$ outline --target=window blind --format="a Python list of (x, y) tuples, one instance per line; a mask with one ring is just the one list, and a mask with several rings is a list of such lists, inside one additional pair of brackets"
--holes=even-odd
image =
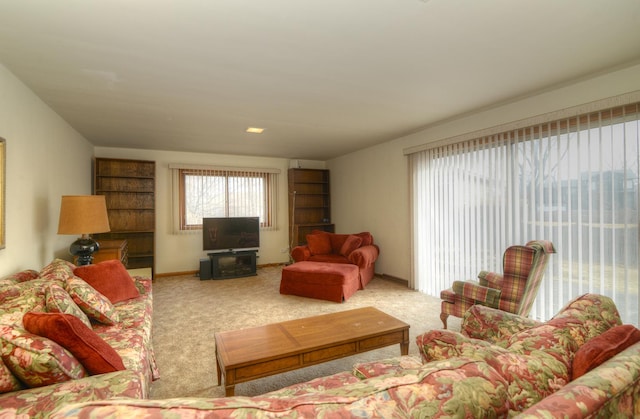
[(440, 291), (450, 287), (453, 281), (474, 279), (481, 270), (502, 272), (502, 254), (508, 246), (536, 239), (552, 240), (558, 252), (552, 256), (531, 315), (541, 320), (548, 319), (570, 300), (584, 293), (599, 293), (613, 298), (625, 322), (638, 324), (638, 256), (640, 129), (640, 111), (637, 102), (473, 138), (460, 142), (409, 153), (412, 195), (413, 254), (411, 287), (438, 297)]
[(259, 216), (262, 230), (277, 230), (277, 211), (278, 179), (279, 169), (263, 169), (182, 165), (170, 165), (173, 178), (174, 229), (176, 233), (201, 230), (203, 217), (232, 217)]

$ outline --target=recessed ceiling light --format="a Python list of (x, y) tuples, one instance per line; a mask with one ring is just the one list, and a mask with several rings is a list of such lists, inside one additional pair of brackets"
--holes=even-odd
[(254, 133), (259, 134), (263, 133), (264, 129), (265, 128), (252, 127), (248, 127), (246, 130), (247, 133)]

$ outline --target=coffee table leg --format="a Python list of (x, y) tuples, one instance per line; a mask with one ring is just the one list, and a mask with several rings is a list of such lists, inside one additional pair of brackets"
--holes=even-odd
[(408, 355), (409, 347), (409, 333), (407, 328), (403, 333), (403, 341), (400, 343), (401, 355)]
[(220, 365), (218, 359), (217, 350), (216, 353), (216, 362), (217, 380), (217, 385), (220, 386), (222, 382), (221, 379), (221, 370)]
[(231, 384), (233, 385), (225, 385), (225, 397), (230, 397), (234, 396), (235, 385)]

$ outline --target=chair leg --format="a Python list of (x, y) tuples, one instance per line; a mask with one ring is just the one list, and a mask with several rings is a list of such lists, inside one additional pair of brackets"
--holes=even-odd
[(449, 315), (443, 312), (440, 315), (440, 319), (442, 320), (444, 327), (444, 329), (447, 329), (447, 320)]

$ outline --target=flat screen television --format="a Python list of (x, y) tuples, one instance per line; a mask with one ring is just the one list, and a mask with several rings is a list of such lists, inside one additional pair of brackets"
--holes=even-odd
[(209, 217), (203, 219), (203, 250), (213, 252), (229, 251), (248, 250), (258, 249), (260, 244), (259, 239), (259, 232), (260, 224), (259, 217)]

